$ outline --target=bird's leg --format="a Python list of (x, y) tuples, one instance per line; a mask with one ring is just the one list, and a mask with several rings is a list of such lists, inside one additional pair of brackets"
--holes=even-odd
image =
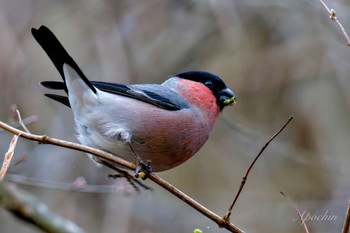
[(144, 180), (148, 179), (147, 178), (147, 175), (151, 173), (152, 171), (151, 161), (149, 159), (146, 164), (143, 160), (134, 149), (131, 143), (127, 143), (134, 154), (136, 158), (135, 179), (140, 177)]

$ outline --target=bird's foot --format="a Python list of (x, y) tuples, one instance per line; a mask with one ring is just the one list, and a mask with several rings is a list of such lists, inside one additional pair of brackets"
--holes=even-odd
[(146, 180), (148, 175), (151, 173), (152, 173), (152, 168), (151, 161), (148, 160), (147, 163), (146, 163), (142, 161), (138, 161), (136, 165), (134, 176), (136, 178), (141, 178), (142, 180)]
[(127, 172), (122, 170), (122, 171), (117, 174), (112, 174), (108, 175), (108, 178), (115, 179), (121, 178), (125, 178), (129, 183), (135, 190), (135, 191), (140, 192), (139, 186), (145, 190), (151, 190), (153, 189), (144, 184), (131, 175)]
[(133, 176), (126, 171), (115, 166), (114, 164), (104, 160), (101, 160), (100, 163), (112, 169), (113, 170), (118, 172), (118, 174), (112, 174), (108, 175), (108, 178), (116, 179), (121, 178), (125, 178), (129, 183), (133, 188), (134, 186), (135, 191), (139, 192), (140, 191), (139, 187), (141, 187), (146, 190), (151, 190), (153, 189), (149, 187), (144, 184), (138, 180)]
[(131, 143), (128, 144), (134, 154), (136, 159), (136, 166), (134, 176), (136, 178), (141, 178), (142, 180), (146, 180), (148, 175), (152, 172), (152, 169), (151, 162), (149, 159), (146, 164), (143, 159), (141, 157), (134, 149)]

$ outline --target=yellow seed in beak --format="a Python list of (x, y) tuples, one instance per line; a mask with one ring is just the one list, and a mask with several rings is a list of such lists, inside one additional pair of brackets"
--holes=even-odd
[(234, 97), (229, 98), (231, 99), (227, 99), (222, 102), (226, 105), (232, 106), (236, 104), (236, 98)]

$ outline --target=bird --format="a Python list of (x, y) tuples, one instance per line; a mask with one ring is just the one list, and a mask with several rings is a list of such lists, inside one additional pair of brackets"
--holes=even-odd
[[(32, 35), (49, 57), (64, 81), (44, 81), (40, 84), (47, 89), (66, 91), (66, 95), (46, 94), (44, 95), (72, 109), (77, 137), (81, 144), (103, 150), (128, 161), (138, 164), (145, 164), (147, 160), (151, 165), (151, 172), (159, 172), (171, 169), (185, 162), (200, 150), (208, 139), (218, 117), (225, 107), (234, 105), (236, 101), (236, 96), (232, 90), (227, 87), (220, 77), (206, 71), (188, 71), (171, 76), (161, 84), (124, 84), (89, 80), (50, 29), (43, 25), (38, 28), (31, 28)], [(96, 163), (102, 163), (99, 158), (89, 155)]]

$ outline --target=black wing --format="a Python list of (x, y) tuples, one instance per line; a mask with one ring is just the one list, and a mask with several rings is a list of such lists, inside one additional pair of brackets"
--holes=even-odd
[[(127, 85), (115, 83), (102, 82), (96, 81), (90, 81), (94, 86), (100, 90), (106, 92), (113, 94), (125, 96), (131, 98), (148, 103), (161, 108), (171, 111), (175, 111), (184, 108), (188, 107), (187, 103), (174, 92), (169, 89), (165, 92), (161, 94), (156, 93), (154, 89), (156, 88), (159, 89), (159, 87), (166, 88), (160, 85)], [(40, 83), (45, 88), (57, 90), (65, 90), (65, 83), (61, 82), (53, 81), (45, 81)], [(46, 96), (70, 107), (68, 97), (50, 94), (46, 94)], [(178, 101), (173, 101), (169, 99), (175, 99)], [(176, 97), (178, 98), (171, 98)]]

